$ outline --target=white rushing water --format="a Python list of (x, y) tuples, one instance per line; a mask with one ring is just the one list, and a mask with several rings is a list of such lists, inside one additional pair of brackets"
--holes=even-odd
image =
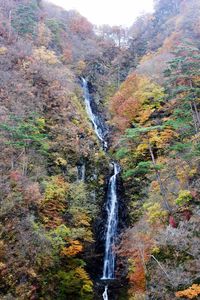
[(113, 250), (117, 233), (118, 217), (118, 210), (117, 191), (116, 189), (117, 185), (117, 176), (120, 172), (120, 168), (118, 164), (114, 162), (114, 173), (111, 177), (109, 181), (107, 199), (107, 213), (108, 217), (107, 226), (106, 236), (105, 249), (104, 263), (103, 274), (102, 280), (107, 280), (116, 278), (115, 277), (114, 271), (115, 269), (115, 253)]
[(103, 300), (108, 300), (108, 287), (106, 284), (105, 289), (103, 295)]
[(86, 107), (86, 110), (90, 119), (92, 123), (96, 134), (99, 139), (100, 140), (102, 144), (104, 149), (106, 150), (108, 146), (107, 143), (104, 138), (104, 134), (103, 129), (100, 125), (98, 121), (97, 116), (93, 113), (91, 105), (91, 99), (88, 88), (88, 84), (86, 80), (83, 78), (82, 77), (82, 82), (84, 94), (85, 103)]
[[(117, 187), (117, 176), (120, 172), (120, 167), (117, 163), (113, 163), (113, 174), (110, 178), (108, 186), (107, 199), (107, 204), (106, 208), (107, 212), (107, 225), (106, 229), (105, 250), (103, 272), (102, 280), (109, 280), (115, 278), (115, 260), (116, 256), (113, 250), (117, 234), (118, 216), (118, 210)], [(86, 108), (88, 115), (92, 123), (96, 134), (103, 146), (103, 148), (106, 152), (108, 146), (105, 137), (105, 129), (98, 118), (92, 110), (91, 101), (92, 100), (90, 96), (87, 81), (82, 77), (82, 83), (84, 92), (84, 96)], [(108, 285), (106, 285), (103, 295), (103, 300), (108, 300)]]

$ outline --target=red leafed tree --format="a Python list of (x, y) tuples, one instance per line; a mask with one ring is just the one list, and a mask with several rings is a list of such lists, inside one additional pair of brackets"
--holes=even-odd
[(173, 228), (177, 228), (177, 224), (173, 216), (170, 216), (169, 219), (169, 223)]
[(65, 63), (69, 63), (72, 62), (73, 58), (72, 48), (71, 45), (67, 45), (69, 46), (67, 47), (63, 50), (63, 60)]
[(22, 177), (21, 173), (17, 170), (12, 170), (10, 173), (10, 180), (14, 182), (15, 182), (15, 183), (20, 181)]
[(82, 37), (83, 38), (88, 36), (92, 34), (93, 30), (93, 26), (92, 25), (87, 19), (76, 12), (73, 12), (73, 13), (71, 16), (69, 23), (69, 28), (73, 34), (76, 34)]
[(135, 293), (143, 293), (146, 288), (146, 264), (150, 257), (151, 249), (154, 243), (151, 237), (150, 232), (146, 229), (147, 223), (140, 222), (134, 227), (129, 230), (123, 235), (122, 240), (117, 252), (119, 256), (128, 258), (129, 263), (129, 267), (128, 278), (130, 283), (132, 287), (131, 290)]

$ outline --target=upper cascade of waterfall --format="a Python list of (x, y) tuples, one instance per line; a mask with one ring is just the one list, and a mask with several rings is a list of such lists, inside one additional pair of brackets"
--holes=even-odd
[(103, 149), (106, 151), (108, 147), (107, 140), (106, 142), (105, 136), (107, 132), (105, 127), (102, 123), (102, 121), (99, 116), (97, 116), (94, 112), (92, 108), (92, 99), (89, 92), (88, 83), (86, 79), (85, 78), (81, 78), (82, 80), (82, 84), (84, 93), (84, 97), (85, 101), (86, 110), (90, 119), (92, 123), (96, 134), (99, 140), (101, 141)]
[(110, 178), (108, 186), (107, 201), (107, 207), (106, 207), (108, 219), (107, 220), (106, 238), (105, 247), (104, 265), (103, 270), (103, 274), (102, 279), (105, 280), (114, 279), (115, 277), (115, 258), (116, 256), (114, 250), (113, 252), (113, 248), (115, 244), (117, 234), (118, 218), (118, 209), (117, 188), (117, 176), (120, 172), (121, 170), (120, 166), (116, 163), (113, 163), (114, 173)]

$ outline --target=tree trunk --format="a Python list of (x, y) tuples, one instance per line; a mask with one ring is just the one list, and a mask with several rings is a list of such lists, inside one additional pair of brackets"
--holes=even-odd
[[(194, 108), (197, 122), (198, 124), (198, 130), (200, 127), (200, 117), (197, 107), (197, 105), (195, 101), (196, 100), (192, 101), (192, 104)], [(191, 79), (190, 79), (189, 83), (190, 81), (190, 87), (193, 88), (193, 83)]]
[(23, 157), (23, 161), (22, 172), (23, 176), (26, 176), (27, 174), (28, 158), (27, 153), (26, 154), (26, 149), (24, 146), (24, 151), (23, 152), (24, 156)]
[(151, 255), (151, 256), (157, 263), (160, 268), (166, 276), (172, 286), (174, 285), (172, 284), (170, 276), (165, 270), (159, 261), (156, 259), (154, 255)]
[(118, 64), (117, 71), (117, 88), (119, 88), (120, 84), (120, 68)]
[(149, 141), (148, 142), (149, 151), (150, 153), (153, 165), (155, 169), (157, 180), (159, 184), (160, 188), (160, 191), (163, 199), (164, 205), (165, 203), (165, 207), (170, 213), (171, 209), (168, 202), (165, 191), (165, 189), (162, 182), (161, 178), (160, 173), (156, 168), (156, 163), (152, 148)]
[(192, 103), (190, 101), (190, 106), (192, 114), (194, 126), (195, 128), (195, 132), (198, 133), (198, 128), (196, 118), (195, 113), (193, 109)]
[(195, 110), (196, 116), (196, 118), (198, 122), (198, 127), (200, 127), (200, 118), (199, 114), (196, 103), (194, 102), (196, 101), (193, 101), (193, 105)]
[(12, 10), (10, 10), (9, 13), (9, 27), (8, 38), (8, 42), (11, 42), (12, 28), (12, 23), (11, 25), (12, 19)]

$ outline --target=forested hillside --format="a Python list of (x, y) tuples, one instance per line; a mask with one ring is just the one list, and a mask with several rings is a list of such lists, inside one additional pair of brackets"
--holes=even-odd
[(110, 100), (109, 105), (112, 117), (111, 122), (115, 129), (113, 137), (113, 151), (123, 167), (123, 175), (126, 192), (129, 196), (129, 211), (132, 225), (124, 234), (118, 251), (122, 258), (127, 256), (130, 265), (128, 275), (130, 283), (130, 294), (136, 296), (130, 299), (146, 299), (174, 299), (183, 297), (185, 299), (197, 299), (200, 292), (199, 281), (200, 277), (199, 268), (199, 202), (200, 198), (199, 163), (200, 154), (199, 141), (200, 116), (199, 112), (200, 82), (200, 46), (199, 42), (200, 28), (200, 1), (156, 1), (154, 15), (141, 18), (134, 24), (131, 30), (135, 39), (131, 48), (140, 57), (138, 65), (122, 84), (117, 92)]
[[(93, 300), (102, 299), (102, 288), (99, 279), (102, 274), (103, 256), (105, 236), (105, 196), (112, 171), (111, 160), (119, 162), (122, 169), (118, 192), (120, 196), (119, 219), (119, 237), (113, 250), (117, 256), (116, 276), (117, 282), (109, 299), (128, 300), (150, 299), (154, 300), (193, 299), (200, 297), (200, 174), (200, 4), (199, 0), (156, 0), (154, 13), (141, 16), (128, 28), (104, 25), (96, 27), (76, 11), (67, 11), (42, 0), (0, 0), (0, 154), (0, 299), (5, 300), (65, 300)], [(86, 112), (80, 77), (86, 77), (93, 102), (93, 108), (105, 124), (109, 149), (104, 152)]]

